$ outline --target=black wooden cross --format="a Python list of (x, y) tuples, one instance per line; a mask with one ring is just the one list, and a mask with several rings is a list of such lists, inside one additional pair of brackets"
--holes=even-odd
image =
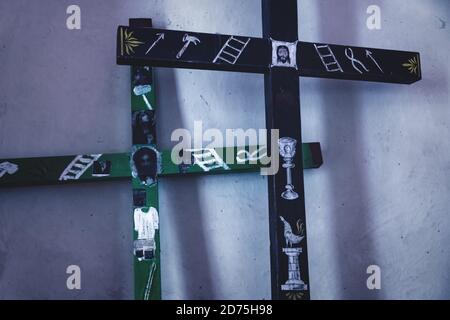
[(272, 299), (286, 299), (291, 298), (310, 299), (309, 286), (306, 232), (305, 225), (305, 210), (302, 156), (302, 148), (296, 147), (302, 144), (299, 87), (299, 76), (409, 84), (421, 80), (420, 57), (419, 53), (316, 43), (298, 42), (297, 0), (262, 0), (263, 12), (263, 38), (200, 33), (128, 26), (119, 26), (117, 37), (117, 64), (201, 69), (259, 73), (265, 74), (266, 120), (266, 129), (280, 129), (279, 150), (268, 150), (272, 153), (280, 153), (282, 167), (277, 174), (268, 177), (272, 295)]

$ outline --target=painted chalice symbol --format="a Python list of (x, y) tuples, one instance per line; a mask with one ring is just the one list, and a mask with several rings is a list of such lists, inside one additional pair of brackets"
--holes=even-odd
[(296, 148), (297, 140), (289, 137), (284, 137), (280, 138), (278, 142), (280, 155), (282, 156), (284, 162), (282, 167), (286, 169), (287, 173), (287, 183), (285, 187), (286, 189), (281, 195), (283, 199), (290, 200), (295, 200), (300, 196), (294, 191), (294, 187), (292, 183), (292, 176), (291, 171), (296, 165), (293, 163), (296, 152)]

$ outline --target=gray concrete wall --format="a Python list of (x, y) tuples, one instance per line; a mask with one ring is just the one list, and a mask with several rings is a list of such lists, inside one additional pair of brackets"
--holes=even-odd
[[(305, 179), (311, 291), (313, 299), (384, 298), (449, 298), (450, 236), (450, 188), (449, 27), (450, 3), (445, 0), (340, 0), (301, 0), (299, 4), (299, 30), (301, 40), (420, 51), (423, 64), (423, 81), (410, 86), (312, 79), (301, 79), (304, 140), (322, 142), (325, 164), (321, 169), (305, 172)], [(115, 65), (115, 32), (117, 24), (126, 24), (129, 17), (152, 17), (156, 27), (261, 36), (260, 1), (155, 0), (113, 1), (1, 0), (0, 8), (0, 158), (128, 151), (131, 144), (129, 109), (129, 70)], [(0, 298), (129, 299), (133, 296), (131, 245), (132, 241), (131, 188), (127, 182), (75, 186), (15, 188), (0, 191)], [(161, 181), (160, 201), (164, 298), (270, 298), (269, 248), (266, 179), (255, 173), (229, 176), (167, 179)], [(203, 120), (205, 128), (264, 128), (263, 76), (217, 72), (158, 69), (156, 73), (159, 105), (158, 130), (160, 145), (168, 149), (172, 130), (181, 127), (192, 129), (194, 120)], [(380, 265), (382, 273), (382, 290), (370, 292), (366, 286), (366, 267), (372, 264)], [(66, 287), (66, 266), (78, 264), (82, 271), (82, 291), (69, 291)], [(82, 9), (82, 30), (71, 31), (66, 28), (66, 7), (77, 3)], [(382, 12), (382, 30), (372, 31), (366, 27), (366, 9), (371, 4), (380, 5)]]

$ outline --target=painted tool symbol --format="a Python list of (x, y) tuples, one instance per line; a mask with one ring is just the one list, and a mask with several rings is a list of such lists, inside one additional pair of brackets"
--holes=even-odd
[(347, 58), (351, 61), (353, 68), (361, 74), (364, 73), (356, 66), (358, 65), (362, 68), (367, 72), (369, 72), (369, 69), (359, 60), (354, 57), (354, 53), (352, 49), (353, 48), (346, 48), (345, 50), (345, 54)]
[(145, 54), (147, 55), (156, 45), (156, 44), (162, 40), (164, 40), (165, 36), (165, 34), (163, 33), (157, 33), (156, 35), (158, 36), (156, 40), (154, 41)]
[(151, 85), (138, 85), (133, 88), (133, 93), (137, 96), (142, 96), (145, 103), (149, 110), (153, 110), (153, 108), (146, 96), (146, 94), (150, 93), (152, 89)]
[(186, 33), (183, 37), (183, 41), (185, 44), (183, 47), (176, 56), (177, 59), (180, 59), (185, 52), (191, 43), (192, 44), (196, 45), (201, 42), (197, 37), (191, 36), (187, 34)]
[(373, 53), (370, 51), (366, 49), (366, 56), (371, 59), (381, 72), (384, 73), (383, 69), (380, 66), (373, 56)]

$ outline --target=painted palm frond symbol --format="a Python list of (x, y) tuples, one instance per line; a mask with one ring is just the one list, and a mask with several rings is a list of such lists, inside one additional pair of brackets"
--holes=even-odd
[(134, 48), (135, 48), (144, 43), (144, 42), (139, 41), (138, 39), (133, 36), (133, 32), (132, 31), (128, 32), (125, 28), (121, 30), (122, 49), (122, 53), (123, 55), (123, 50), (125, 50), (126, 54), (130, 56), (130, 53), (134, 53)]
[(417, 73), (419, 67), (419, 63), (416, 56), (413, 58), (409, 59), (407, 63), (402, 64), (402, 66), (407, 68), (410, 73), (418, 74)]
[(304, 294), (301, 292), (288, 292), (286, 295), (287, 298), (291, 300), (300, 300), (302, 299)]

